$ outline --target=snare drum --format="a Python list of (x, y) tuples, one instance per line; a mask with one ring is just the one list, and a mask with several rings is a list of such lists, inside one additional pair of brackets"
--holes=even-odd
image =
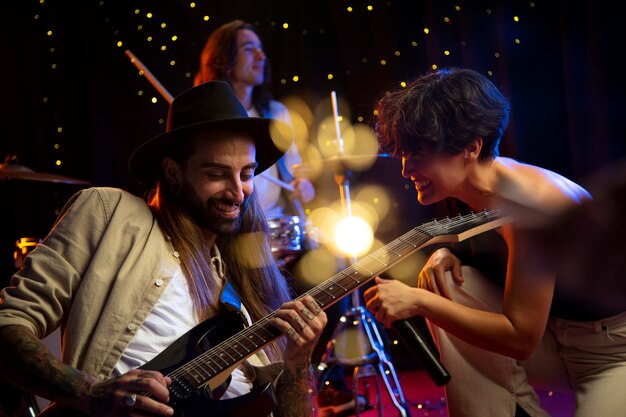
[(303, 251), (304, 235), (306, 233), (304, 222), (297, 216), (289, 216), (285, 217), (268, 219), (268, 223), (270, 230), (270, 244), (272, 253), (276, 259), (291, 255), (298, 254)]

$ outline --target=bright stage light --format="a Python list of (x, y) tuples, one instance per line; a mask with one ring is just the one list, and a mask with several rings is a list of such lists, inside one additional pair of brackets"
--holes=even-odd
[(370, 249), (374, 239), (372, 228), (368, 222), (359, 217), (352, 216), (341, 219), (338, 223), (335, 229), (335, 241), (338, 249), (346, 255), (357, 256), (364, 254)]

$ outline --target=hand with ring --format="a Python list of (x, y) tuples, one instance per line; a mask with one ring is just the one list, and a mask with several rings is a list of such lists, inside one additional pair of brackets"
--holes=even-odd
[(316, 344), (327, 322), (327, 316), (310, 294), (296, 300), (283, 304), (280, 309), (276, 311), (272, 324), (281, 330), (287, 337), (287, 344), (283, 357), (286, 366), (291, 366), (295, 368), (301, 368), (310, 364), (311, 355)]
[(127, 415), (130, 409), (146, 414), (158, 416), (170, 416), (174, 415), (174, 409), (168, 405), (169, 399), (169, 392), (168, 387), (171, 383), (171, 379), (156, 371), (136, 369), (123, 375), (92, 385), (88, 398), (88, 403), (81, 406), (81, 411), (94, 416), (112, 416)]
[(127, 394), (125, 397), (125, 403), (127, 406), (131, 408), (135, 406), (137, 397), (137, 394), (131, 393), (133, 394)]

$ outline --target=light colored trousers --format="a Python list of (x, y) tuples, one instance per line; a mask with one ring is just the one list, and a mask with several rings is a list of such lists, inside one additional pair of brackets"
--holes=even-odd
[[(482, 349), (466, 343), (428, 322), (431, 333), (439, 349), (442, 361), (452, 377), (445, 389), (449, 417), (501, 417), (514, 416), (517, 403), (531, 416), (550, 416), (542, 407), (533, 386), (559, 392), (576, 392), (576, 408), (575, 417), (626, 417), (626, 312), (598, 322), (575, 322), (551, 318), (543, 340), (527, 361), (520, 361)], [(475, 308), (487, 311), (502, 312), (502, 290), (487, 280), (475, 269), (464, 266), (462, 270), (465, 279), (461, 286), (454, 283), (448, 273), (448, 285), (454, 301)]]

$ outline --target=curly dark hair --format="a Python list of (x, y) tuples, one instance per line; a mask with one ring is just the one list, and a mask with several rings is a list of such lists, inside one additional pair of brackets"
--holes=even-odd
[(479, 158), (483, 160), (494, 159), (499, 153), (498, 146), (509, 119), (510, 105), (508, 101), (492, 82), (485, 76), (471, 69), (446, 68), (423, 75), (412, 82), (406, 87), (385, 93), (377, 102), (376, 109), (375, 129), (382, 149), (397, 157), (403, 154), (425, 155), (443, 153), (453, 155), (462, 152), (469, 143), (478, 137), (482, 138), (483, 145)]
[[(255, 26), (247, 22), (237, 19), (222, 25), (210, 34), (201, 53), (199, 69), (194, 78), (194, 87), (207, 81), (218, 80), (230, 82), (228, 73), (235, 65), (238, 50), (237, 39), (237, 34), (239, 30), (247, 29), (252, 31), (260, 38), (261, 38), (259, 33)], [(271, 70), (269, 60), (266, 59), (264, 70), (264, 77), (263, 84), (253, 88), (252, 95), (252, 104), (260, 115), (265, 117), (269, 109), (269, 103), (272, 97), (269, 91), (271, 80)]]

